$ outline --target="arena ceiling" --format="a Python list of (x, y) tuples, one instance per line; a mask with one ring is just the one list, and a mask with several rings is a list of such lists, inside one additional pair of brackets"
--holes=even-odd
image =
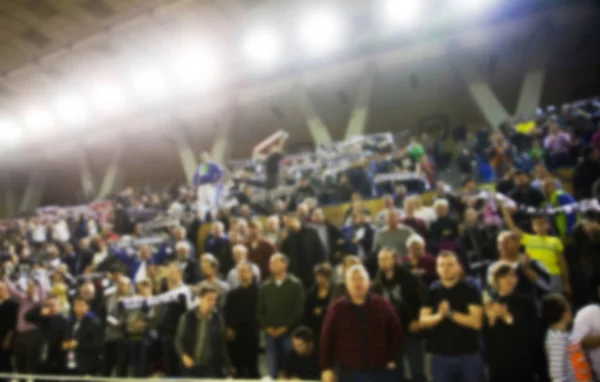
[[(256, 20), (277, 17), (284, 25), (302, 1), (282, 0), (170, 0), (1, 0), (0, 5), (0, 110), (14, 113), (29, 104), (34, 104), (62, 89), (81, 88), (96, 78), (124, 79), (129, 66), (162, 60), (160, 49), (167, 51), (176, 42), (194, 35), (209, 36), (211, 43), (224, 59), (221, 71), (228, 73), (229, 81), (209, 95), (188, 94), (150, 109), (134, 108), (125, 117), (92, 126), (83, 132), (67, 131), (69, 139), (45, 137), (27, 147), (44, 149), (28, 150), (26, 155), (12, 153), (1, 163), (8, 165), (55, 157), (61, 152), (74, 150), (84, 146), (93, 149), (124, 136), (134, 139), (144, 133), (148, 152), (154, 152), (154, 146), (164, 146), (164, 136), (171, 134), (173, 125), (184, 125), (196, 147), (209, 148), (223, 113), (235, 113), (236, 145), (249, 149), (249, 142), (282, 127), (297, 131), (298, 142), (310, 141), (297, 100), (297, 87), (305, 88), (335, 137), (341, 137), (351, 109), (352, 100), (366, 66), (377, 66), (372, 105), (373, 109), (395, 114), (394, 122), (411, 125), (416, 121), (397, 106), (404, 103), (406, 109), (425, 108), (442, 110), (470, 102), (463, 97), (465, 85), (456, 73), (451, 56), (465, 58), (493, 83), (518, 85), (523, 72), (528, 67), (532, 52), (544, 55), (547, 69), (560, 69), (570, 65), (576, 69), (579, 62), (592, 63), (598, 56), (597, 9), (583, 1), (581, 6), (557, 7), (483, 26), (476, 31), (466, 28), (415, 43), (420, 36), (403, 38), (402, 44), (384, 49), (372, 49), (374, 37), (370, 35), (354, 36), (356, 44), (368, 48), (340, 56), (335, 61), (294, 67), (271, 76), (253, 77), (228, 47), (237, 44), (241, 31)], [(343, 0), (345, 12), (358, 13), (374, 2), (363, 0)], [(389, 128), (390, 117), (372, 120), (375, 131)], [(371, 44), (361, 45), (361, 41), (370, 39)]]

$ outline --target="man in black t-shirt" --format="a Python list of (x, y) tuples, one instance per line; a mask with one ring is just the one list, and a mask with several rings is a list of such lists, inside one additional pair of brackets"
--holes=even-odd
[(292, 350), (286, 354), (284, 365), (284, 369), (282, 377), (297, 380), (320, 380), (320, 372), (316, 350), (314, 347), (314, 334), (312, 330), (305, 326), (301, 326), (294, 331), (292, 335)]
[(479, 344), (480, 332), (482, 325), (482, 307), (481, 296), (478, 290), (460, 279), (460, 267), (459, 262), (455, 254), (449, 251), (441, 251), (437, 259), (437, 270), (440, 280), (440, 284), (432, 286), (428, 298), (422, 308), (420, 315), (420, 327), (428, 329), (427, 344), (427, 351), (432, 354), (431, 366), (433, 382), (480, 382), (484, 380), (483, 362), (480, 352)]

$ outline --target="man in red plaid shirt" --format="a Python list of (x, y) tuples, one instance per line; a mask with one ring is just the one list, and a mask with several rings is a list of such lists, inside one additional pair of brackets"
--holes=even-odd
[(320, 354), (320, 362), (322, 370), (322, 378), (324, 382), (336, 382), (336, 376), (333, 370), (335, 366), (339, 366), (339, 382), (350, 381), (373, 381), (379, 382), (394, 381), (396, 365), (394, 361), (398, 355), (401, 339), (401, 328), (399, 318), (389, 302), (379, 295), (369, 293), (370, 282), (368, 274), (362, 265), (356, 265), (347, 270), (346, 277), (347, 297), (342, 297), (334, 301), (328, 310), (324, 320), (321, 337)]

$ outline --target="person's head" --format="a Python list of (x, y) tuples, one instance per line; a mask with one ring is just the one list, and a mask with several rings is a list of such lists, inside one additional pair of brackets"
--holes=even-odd
[(186, 230), (184, 227), (177, 225), (173, 227), (172, 226), (171, 232), (174, 239), (177, 240), (182, 241), (186, 239)]
[(444, 195), (447, 191), (448, 188), (445, 182), (441, 181), (438, 181), (436, 186), (436, 190), (439, 195)]
[(82, 296), (78, 296), (74, 299), (73, 306), (73, 310), (75, 317), (79, 320), (80, 320), (88, 313), (89, 309), (89, 305), (88, 300), (87, 300)]
[(386, 221), (386, 225), (388, 229), (389, 230), (396, 230), (400, 224), (400, 218), (398, 212), (395, 208), (390, 208), (389, 207)]
[(354, 206), (354, 204), (360, 202), (360, 205), (362, 205), (362, 201), (363, 201), (361, 194), (358, 192), (353, 192), (351, 196), (351, 202), (352, 202)]
[(94, 300), (96, 292), (95, 287), (92, 283), (88, 281), (81, 285), (79, 293), (79, 296), (87, 301), (91, 301)]
[(177, 257), (179, 261), (184, 261), (188, 260), (189, 256), (190, 256), (191, 250), (190, 244), (186, 241), (179, 241), (176, 245), (176, 247)]
[(307, 177), (302, 177), (300, 180), (300, 187), (302, 187), (304, 188), (309, 186), (309, 178)]
[(362, 264), (354, 265), (347, 270), (345, 276), (345, 281), (346, 287), (348, 294), (352, 300), (357, 301), (362, 301), (366, 298), (369, 291), (370, 285), (370, 281), (369, 276), (366, 270)]
[(283, 200), (277, 200), (274, 205), (274, 209), (276, 213), (282, 213), (285, 211), (286, 207), (286, 205)]
[(513, 261), (517, 259), (520, 251), (520, 241), (518, 235), (517, 235), (511, 231), (503, 231), (498, 235), (497, 239), (498, 249), (500, 254), (500, 258), (506, 260)]
[(318, 288), (323, 288), (327, 287), (330, 285), (332, 274), (332, 270), (331, 266), (327, 263), (322, 263), (317, 265), (316, 265), (314, 270), (315, 276), (315, 282)]
[(214, 255), (209, 253), (206, 253), (201, 256), (201, 270), (203, 275), (208, 278), (216, 276), (219, 268), (219, 263), (217, 259)]
[(366, 218), (365, 213), (361, 210), (355, 210), (353, 213), (352, 218), (352, 222), (354, 225), (358, 225), (363, 224), (366, 222)]
[(238, 275), (238, 278), (242, 286), (246, 286), (250, 285), (253, 281), (254, 276), (251, 265), (249, 262), (245, 261), (240, 261), (242, 262), (237, 263), (236, 267)]
[(249, 235), (249, 227), (248, 222), (245, 218), (241, 218), (236, 220), (235, 229), (241, 238), (246, 239)]
[(515, 270), (511, 265), (507, 264), (502, 264), (495, 269), (493, 273), (493, 279), (494, 285), (496, 289), (501, 296), (504, 296), (512, 294), (516, 287), (518, 282), (518, 279)]
[(470, 208), (466, 209), (464, 214), (465, 218), (465, 222), (466, 224), (471, 226), (477, 224), (478, 220), (478, 215), (477, 211), (473, 208)]
[(215, 307), (217, 302), (218, 294), (217, 289), (213, 287), (208, 285), (203, 285), (198, 292), (198, 301), (199, 299), (198, 308), (202, 315), (205, 315), (213, 311)]
[(403, 185), (397, 185), (395, 189), (395, 194), (398, 196), (404, 196), (407, 194), (407, 190), (405, 186)]
[(344, 173), (342, 173), (339, 177), (339, 183), (342, 184), (348, 184), (348, 176)]
[(208, 152), (205, 151), (201, 153), (199, 157), (200, 163), (206, 163), (210, 161), (210, 156)]
[(394, 206), (394, 200), (392, 196), (393, 195), (387, 194), (385, 195), (384, 195), (382, 200), (383, 202), (383, 207), (387, 209), (395, 207)]
[(59, 298), (52, 294), (49, 294), (44, 302), (44, 307), (48, 309), (51, 316), (52, 315), (53, 316), (59, 314), (60, 310), (60, 302)]
[(290, 231), (295, 232), (301, 229), (301, 222), (299, 217), (295, 214), (290, 214), (286, 216), (285, 222), (286, 228)]
[(243, 217), (248, 219), (251, 218), (252, 214), (252, 212), (251, 208), (248, 204), (244, 204), (240, 206), (240, 215)]
[(308, 204), (304, 203), (300, 203), (297, 207), (296, 212), (300, 219), (305, 219), (309, 216), (310, 212), (310, 210)]
[(56, 245), (52, 244), (51, 244), (47, 246), (47, 252), (49, 256), (51, 259), (55, 259), (59, 257), (59, 251)]
[(173, 285), (179, 285), (182, 281), (182, 273), (181, 269), (178, 264), (174, 263), (171, 263), (168, 267), (166, 273), (166, 277), (168, 284)]
[(404, 211), (404, 212), (407, 217), (412, 217), (416, 209), (415, 196), (410, 196), (406, 198), (405, 199), (403, 203)]
[(286, 274), (289, 262), (286, 256), (280, 253), (275, 253), (270, 257), (269, 264), (269, 268), (271, 273), (276, 277), (281, 277)]
[(542, 191), (545, 197), (548, 198), (556, 191), (556, 183), (554, 179), (544, 179), (542, 183)]
[(461, 267), (459, 263), (458, 259), (455, 253), (450, 251), (442, 251), (438, 254), (436, 264), (437, 272), (439, 277), (442, 282), (452, 282), (458, 280), (460, 276), (461, 271)]
[(151, 259), (152, 253), (150, 246), (143, 244), (145, 245), (141, 245), (139, 249), (139, 256), (142, 261), (147, 261)]
[(572, 320), (572, 312), (568, 302), (562, 294), (550, 294), (543, 297), (542, 302), (541, 313), (542, 319), (550, 325), (550, 327), (556, 327), (567, 328)]
[(152, 282), (148, 279), (144, 278), (137, 282), (137, 292), (141, 295), (145, 297), (148, 297), (152, 295)]
[(212, 234), (216, 237), (220, 237), (224, 235), (225, 231), (225, 227), (223, 223), (219, 221), (217, 221), (213, 223), (212, 230)]
[(311, 219), (314, 224), (322, 224), (325, 222), (325, 218), (323, 210), (320, 208), (318, 208), (313, 211)]
[(379, 251), (378, 256), (378, 262), (379, 270), (383, 272), (387, 272), (393, 270), (395, 266), (396, 260), (396, 254), (392, 249), (388, 248), (384, 248)]
[(9, 295), (7, 287), (5, 283), (1, 281), (0, 282), (0, 301), (3, 301), (9, 298)]
[(548, 127), (549, 134), (558, 134), (560, 131), (560, 127), (556, 121), (552, 120), (550, 120)]
[(434, 203), (433, 207), (437, 217), (439, 218), (448, 216), (449, 212), (449, 204), (447, 200), (445, 199), (437, 199)]
[(542, 214), (534, 214), (531, 218), (531, 224), (533, 232), (537, 235), (542, 236), (546, 236), (550, 229), (550, 224), (546, 215)]
[(529, 185), (530, 180), (529, 175), (525, 172), (520, 170), (515, 173), (514, 178), (515, 186), (518, 187), (525, 187)]
[(343, 258), (342, 263), (342, 277), (346, 278), (345, 277), (346, 272), (353, 266), (356, 265), (361, 264), (361, 261), (359, 257), (355, 255), (347, 255)]
[(477, 191), (477, 183), (474, 178), (468, 177), (470, 178), (465, 179), (463, 183), (463, 189), (468, 193), (473, 193)]
[(239, 264), (239, 263), (247, 260), (248, 254), (248, 250), (246, 246), (242, 244), (236, 244), (232, 249), (233, 257), (235, 264)]
[(249, 237), (251, 240), (255, 240), (259, 238), (262, 234), (262, 224), (258, 219), (254, 219), (250, 221), (249, 226)]
[(276, 215), (272, 215), (267, 218), (266, 223), (265, 231), (269, 233), (275, 233), (279, 231), (280, 229), (280, 220), (278, 216)]
[(296, 328), (292, 334), (292, 345), (295, 352), (300, 355), (307, 355), (312, 353), (314, 345), (314, 332), (309, 328), (305, 326), (301, 326)]
[(117, 293), (122, 296), (127, 296), (131, 294), (131, 282), (129, 278), (125, 277), (119, 277), (116, 282), (117, 286)]
[(419, 258), (425, 254), (425, 241), (420, 235), (416, 234), (411, 234), (408, 238), (406, 242), (406, 246), (409, 256), (413, 258)]

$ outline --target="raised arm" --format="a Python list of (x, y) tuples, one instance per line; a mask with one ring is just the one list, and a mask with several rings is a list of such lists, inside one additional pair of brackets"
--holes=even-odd
[(26, 294), (18, 289), (9, 279), (10, 278), (6, 277), (4, 279), (5, 284), (10, 295), (19, 302), (20, 302), (26, 299)]
[(506, 224), (509, 229), (514, 233), (519, 235), (523, 234), (520, 228), (516, 226), (512, 217), (511, 211), (510, 211), (509, 207), (503, 204), (501, 208), (502, 213)]

